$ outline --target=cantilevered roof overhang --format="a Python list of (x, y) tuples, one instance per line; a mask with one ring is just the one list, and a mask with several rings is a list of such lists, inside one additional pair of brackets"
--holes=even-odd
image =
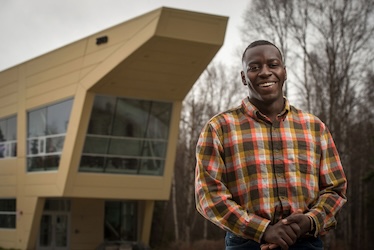
[[(223, 44), (228, 18), (224, 17), (168, 8), (164, 7), (92, 36), (89, 46), (97, 46), (108, 47), (104, 50), (111, 50), (110, 54), (106, 53), (106, 58), (80, 82), (90, 91), (104, 94), (129, 96), (154, 99), (173, 100), (182, 100)], [(95, 43), (100, 38), (106, 38), (109, 43), (101, 45)]]
[[(0, 117), (17, 114), (18, 133), (17, 152), (18, 157), (5, 164), (10, 167), (1, 170), (8, 175), (11, 171), (14, 177), (12, 191), (15, 195), (19, 189), (23, 191), (22, 195), (33, 197), (87, 197), (141, 199), (165, 199), (169, 197), (178, 132), (179, 120), (182, 100), (223, 44), (228, 18), (220, 16), (167, 8), (161, 8), (84, 38), (8, 69), (0, 73)], [(99, 174), (81, 173), (78, 169), (94, 98), (97, 94), (110, 95), (119, 97), (167, 101), (174, 104), (172, 114), (164, 176), (103, 175)], [(27, 111), (44, 106), (72, 98), (74, 100), (58, 172), (44, 172), (32, 174), (24, 171), (27, 163)]]
[(8, 93), (6, 98), (1, 101), (0, 114), (12, 114), (18, 110), (17, 100), (24, 99), (26, 109), (34, 108), (49, 102), (87, 92), (145, 99), (181, 101), (221, 47), (223, 45), (228, 18), (227, 17), (163, 7), (81, 39), (77, 41), (8, 69), (0, 73), (0, 90), (4, 93)]

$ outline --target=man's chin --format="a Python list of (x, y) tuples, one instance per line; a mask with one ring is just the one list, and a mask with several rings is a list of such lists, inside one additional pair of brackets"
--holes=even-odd
[(263, 101), (262, 102), (269, 104), (273, 103), (282, 99), (283, 101), (283, 95), (281, 95), (277, 93), (270, 93), (272, 94), (261, 95), (261, 98), (259, 98)]

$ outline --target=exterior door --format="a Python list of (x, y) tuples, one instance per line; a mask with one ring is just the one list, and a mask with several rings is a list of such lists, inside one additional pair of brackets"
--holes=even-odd
[(69, 214), (65, 212), (45, 212), (42, 216), (40, 228), (38, 246), (38, 250), (68, 250), (69, 246)]

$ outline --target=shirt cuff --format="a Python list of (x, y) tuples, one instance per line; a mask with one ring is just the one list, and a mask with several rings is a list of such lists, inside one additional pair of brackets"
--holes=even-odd
[(306, 215), (310, 218), (312, 223), (313, 223), (313, 228), (310, 229), (312, 230), (308, 232), (307, 235), (314, 236), (314, 237), (318, 237), (319, 231), (319, 227), (317, 223), (317, 217), (316, 219), (313, 213), (307, 213)]
[(251, 234), (253, 238), (253, 240), (261, 244), (264, 233), (269, 225), (270, 225), (270, 220), (264, 219), (262, 219), (258, 221), (255, 219), (254, 218), (247, 226), (246, 234), (247, 233)]

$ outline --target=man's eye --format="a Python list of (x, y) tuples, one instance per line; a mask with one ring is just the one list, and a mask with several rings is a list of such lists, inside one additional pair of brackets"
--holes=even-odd
[(260, 67), (258, 66), (249, 66), (248, 69), (250, 71), (256, 71), (260, 69)]
[(273, 63), (268, 66), (271, 68), (275, 68), (279, 66), (279, 64), (275, 63)]

